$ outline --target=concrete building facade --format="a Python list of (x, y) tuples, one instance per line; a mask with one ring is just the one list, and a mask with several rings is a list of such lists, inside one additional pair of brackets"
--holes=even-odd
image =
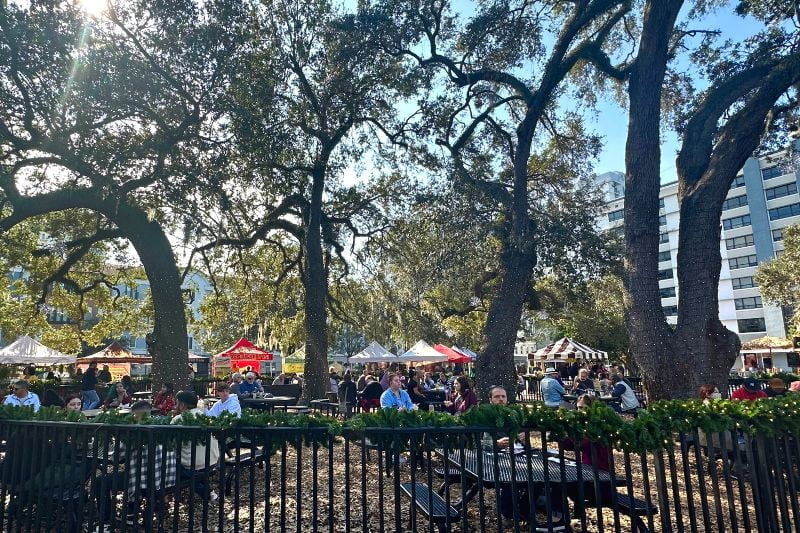
[[(782, 308), (765, 303), (754, 280), (757, 265), (781, 255), (783, 248), (783, 228), (800, 222), (800, 179), (796, 155), (782, 151), (759, 158), (749, 158), (731, 186), (724, 205), (721, 219), (722, 229), (720, 244), (722, 260), (719, 288), (719, 305), (720, 319), (727, 328), (738, 333), (743, 342), (764, 336), (783, 337), (787, 335), (786, 320)], [(669, 323), (675, 324), (677, 320), (677, 265), (679, 214), (677, 181), (661, 186), (660, 201), (659, 284), (663, 309)], [(620, 173), (608, 173), (597, 176), (598, 185), (606, 194), (607, 203), (603, 215), (598, 218), (598, 227), (604, 230), (622, 232), (624, 220), (624, 179), (621, 190), (618, 186)], [(788, 369), (792, 367), (785, 354), (778, 354), (765, 364)], [(617, 194), (615, 198), (608, 197), (608, 193)], [(735, 368), (743, 365), (740, 359)]]

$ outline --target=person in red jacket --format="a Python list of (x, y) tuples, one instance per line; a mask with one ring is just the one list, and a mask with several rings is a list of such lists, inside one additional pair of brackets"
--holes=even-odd
[(452, 414), (460, 414), (466, 411), (478, 403), (476, 395), (472, 389), (471, 384), (468, 378), (464, 376), (459, 376), (456, 380), (454, 385), (456, 393), (455, 398), (451, 401), (445, 401), (444, 405), (449, 409)]
[(731, 400), (745, 401), (754, 401), (763, 398), (768, 398), (767, 394), (760, 386), (759, 382), (756, 378), (750, 377), (745, 379), (741, 387), (732, 393)]

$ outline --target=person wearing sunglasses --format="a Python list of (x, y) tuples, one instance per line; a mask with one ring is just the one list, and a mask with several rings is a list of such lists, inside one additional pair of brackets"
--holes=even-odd
[(3, 402), (3, 404), (21, 407), (28, 406), (33, 408), (37, 413), (41, 405), (38, 395), (29, 390), (30, 386), (29, 382), (25, 380), (17, 380), (12, 385), (12, 393), (7, 396)]

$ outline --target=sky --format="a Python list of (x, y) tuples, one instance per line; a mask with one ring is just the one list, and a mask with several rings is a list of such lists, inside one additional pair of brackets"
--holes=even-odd
[[(595, 166), (597, 175), (611, 170), (625, 172), (624, 159), (624, 152), (627, 133), (627, 112), (610, 99), (606, 98), (600, 102), (596, 120), (592, 119), (594, 130), (603, 137), (603, 149)], [(695, 24), (690, 27), (694, 29), (712, 29), (722, 31), (722, 37), (739, 41), (758, 32), (759, 24), (753, 19), (736, 16), (731, 9), (725, 9), (709, 17), (708, 23), (702, 26)], [(679, 147), (679, 139), (673, 131), (664, 131), (662, 136), (661, 177), (662, 184), (677, 181), (675, 157)]]

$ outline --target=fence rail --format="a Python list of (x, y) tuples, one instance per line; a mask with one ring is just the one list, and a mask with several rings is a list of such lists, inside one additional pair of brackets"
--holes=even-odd
[[(364, 429), (333, 437), (325, 428), (237, 428), (220, 431), (197, 427), (121, 425), (1, 420), (2, 462), (0, 466), (0, 530), (13, 531), (113, 531), (501, 531), (506, 525), (509, 531), (757, 531), (800, 531), (800, 484), (798, 435), (783, 433), (751, 437), (730, 432), (677, 434), (662, 450), (638, 453), (610, 449), (580, 438), (552, 440), (544, 432), (521, 432), (515, 451), (503, 451), (489, 428)], [(217, 460), (212, 441), (218, 442), (221, 453)]]

